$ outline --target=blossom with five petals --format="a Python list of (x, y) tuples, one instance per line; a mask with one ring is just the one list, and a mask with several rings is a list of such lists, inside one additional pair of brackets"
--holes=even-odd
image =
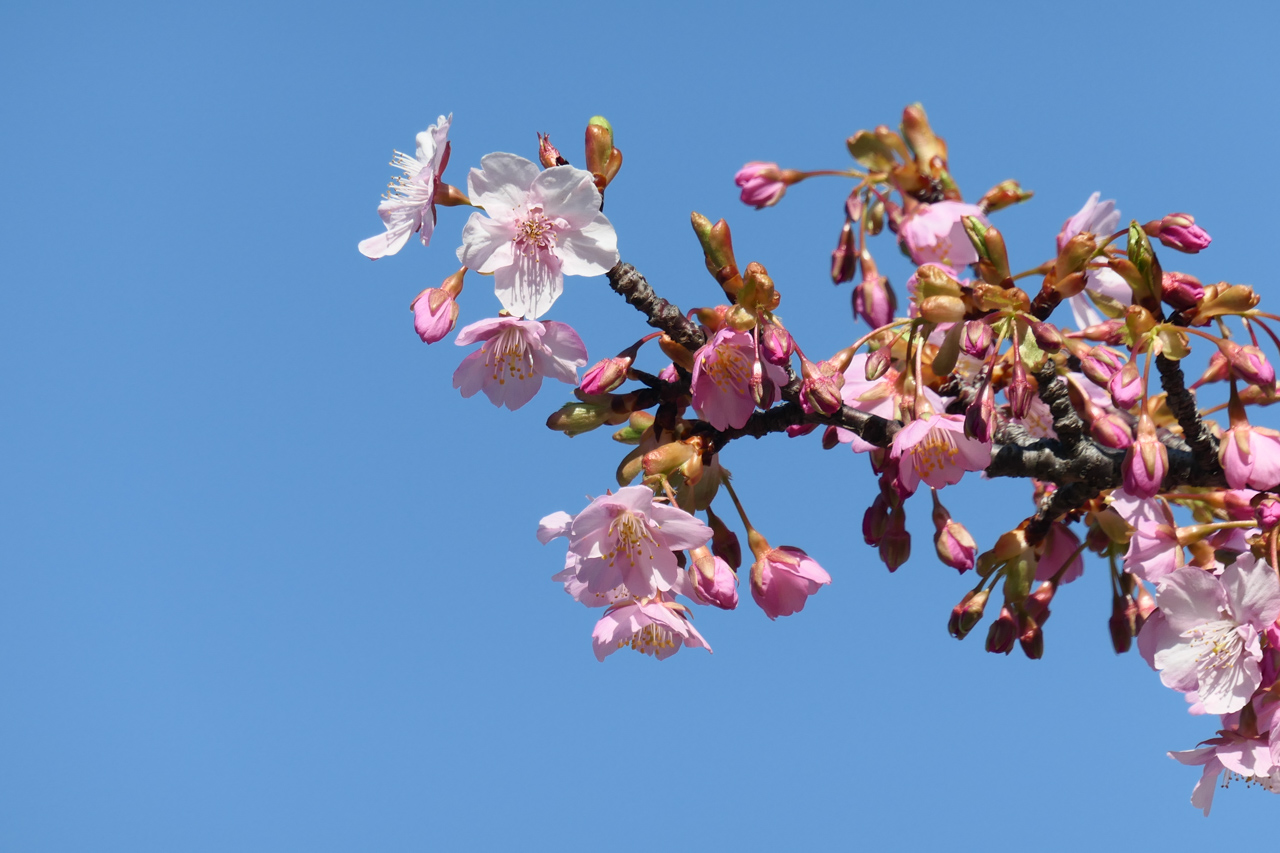
[(899, 463), (898, 480), (905, 494), (913, 494), (921, 480), (935, 489), (959, 482), (965, 472), (984, 470), (991, 462), (991, 442), (982, 442), (966, 436), (964, 432), (964, 420), (962, 416), (933, 414), (913, 421), (895, 434), (891, 448), (891, 458)]
[(779, 388), (787, 382), (787, 375), (782, 368), (758, 357), (757, 348), (752, 334), (726, 327), (719, 330), (710, 341), (697, 351), (692, 372), (692, 404), (701, 417), (717, 429), (738, 428), (745, 424), (756, 407), (751, 386), (753, 369), (757, 360), (774, 387), (769, 403), (776, 402), (780, 395)]
[(447, 138), (452, 116), (439, 116), (437, 123), (417, 135), (415, 157), (396, 151), (391, 164), (404, 172), (391, 186), (377, 210), (385, 225), (386, 232), (359, 242), (358, 250), (371, 260), (395, 254), (403, 247), (411, 234), (417, 232), (424, 246), (429, 244), (436, 220), (435, 199), (441, 176), (448, 163), (450, 146)]
[(469, 269), (494, 276), (496, 294), (506, 310), (515, 317), (536, 319), (544, 314), (562, 293), (564, 275), (600, 276), (618, 262), (617, 237), (612, 225), (600, 210), (601, 198), (591, 173), (565, 165), (541, 170), (535, 163), (513, 154), (493, 153), (481, 157), (481, 169), (472, 169), (467, 180), (471, 202), (486, 213), (472, 213), (465, 226), (457, 258)]
[(1256, 784), (1273, 793), (1280, 793), (1280, 765), (1273, 761), (1267, 741), (1246, 737), (1234, 731), (1222, 731), (1219, 737), (1208, 739), (1197, 749), (1167, 753), (1183, 765), (1204, 766), (1203, 774), (1193, 790), (1191, 804), (1202, 809), (1205, 816), (1209, 815), (1218, 778), (1224, 770), (1249, 783)]
[(539, 524), (538, 539), (544, 543), (563, 536), (569, 539), (569, 554), (565, 563), (589, 593), (606, 593), (622, 585), (632, 597), (643, 598), (654, 597), (658, 592), (681, 591), (687, 581), (678, 564), (674, 552), (699, 547), (712, 537), (712, 529), (684, 510), (655, 500), (653, 492), (646, 486), (630, 486), (596, 498), (575, 517), (561, 511), (545, 517)]
[(482, 390), (493, 404), (515, 410), (529, 401), (539, 389), (545, 376), (573, 385), (577, 384), (577, 369), (587, 363), (586, 349), (576, 332), (567, 324), (551, 321), (545, 323), (506, 317), (484, 319), (464, 327), (454, 341), (459, 347), (482, 341), (480, 349), (468, 355), (454, 372), (453, 385), (467, 398)]

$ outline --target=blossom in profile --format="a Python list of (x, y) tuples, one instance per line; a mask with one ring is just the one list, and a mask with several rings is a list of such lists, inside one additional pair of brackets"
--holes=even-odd
[(726, 610), (736, 609), (738, 603), (737, 576), (726, 560), (711, 553), (709, 549), (692, 555), (693, 559), (689, 571), (694, 600)]
[(1192, 254), (1197, 253), (1208, 247), (1213, 240), (1203, 228), (1196, 224), (1194, 216), (1184, 213), (1174, 213), (1167, 215), (1160, 220), (1156, 220), (1144, 226), (1149, 236), (1159, 239), (1163, 245), (1181, 252)]
[(457, 258), (470, 270), (494, 275), (495, 291), (504, 308), (515, 317), (533, 319), (542, 316), (562, 293), (564, 275), (601, 275), (618, 262), (617, 239), (612, 225), (600, 210), (601, 198), (591, 173), (565, 165), (542, 170), (534, 163), (512, 153), (491, 153), (481, 158), (481, 169), (472, 169), (467, 180), (470, 202), (485, 211), (473, 213), (465, 225)]
[(963, 416), (935, 414), (913, 421), (895, 434), (890, 456), (899, 463), (899, 482), (905, 494), (913, 494), (921, 480), (934, 489), (957, 483), (967, 471), (982, 471), (990, 464), (992, 443), (966, 437)]
[(1280, 483), (1280, 433), (1270, 429), (1250, 425), (1246, 423), (1230, 428), (1220, 442), (1220, 457), (1228, 484), (1233, 489), (1273, 489)]
[(1155, 597), (1158, 610), (1143, 626), (1140, 647), (1167, 687), (1186, 693), (1194, 691), (1204, 714), (1227, 714), (1243, 709), (1261, 683), (1261, 637), (1280, 616), (1280, 581), (1270, 564), (1243, 553), (1218, 576), (1194, 566), (1182, 567), (1165, 578)]
[(681, 647), (704, 648), (711, 652), (711, 648), (686, 615), (683, 607), (673, 602), (658, 600), (629, 602), (611, 607), (596, 625), (592, 635), (594, 653), (600, 662), (617, 650), (626, 647), (661, 660), (675, 654)]
[(977, 252), (966, 234), (962, 219), (966, 216), (975, 217), (985, 225), (990, 225), (981, 209), (974, 205), (953, 201), (943, 201), (931, 204), (922, 204), (901, 224), (899, 233), (913, 261), (918, 265), (929, 263), (945, 265), (953, 271), (978, 260)]
[[(701, 417), (717, 429), (739, 428), (746, 423), (756, 406), (751, 386), (752, 376), (757, 360), (757, 351), (752, 334), (725, 327), (718, 331), (711, 340), (696, 352), (692, 374), (692, 404)], [(760, 365), (773, 387), (769, 403), (776, 402), (780, 395), (778, 389), (787, 382), (787, 376), (783, 369), (762, 359)]]
[(453, 385), (467, 398), (482, 390), (493, 404), (515, 410), (529, 401), (538, 391), (545, 376), (573, 385), (577, 385), (577, 368), (586, 365), (586, 349), (576, 332), (567, 324), (551, 321), (544, 323), (507, 317), (484, 319), (462, 328), (454, 342), (460, 346), (481, 342), (480, 349), (468, 355), (454, 372)]
[(416, 136), (416, 152), (414, 156), (395, 151), (391, 165), (403, 171), (403, 175), (396, 178), (378, 209), (386, 230), (381, 234), (359, 242), (358, 249), (364, 256), (374, 259), (396, 254), (405, 244), (412, 233), (419, 233), (423, 246), (429, 245), (436, 219), (435, 202), (441, 176), (447, 165), (449, 154), (448, 134), (452, 115), (439, 117), (436, 123)]
[(654, 493), (646, 486), (630, 486), (595, 499), (576, 516), (568, 517), (566, 513), (556, 513), (541, 520), (538, 537), (543, 543), (562, 536), (569, 538), (569, 554), (566, 563), (590, 593), (605, 593), (622, 585), (632, 597), (649, 598), (660, 592), (685, 591), (687, 581), (678, 564), (674, 552), (701, 546), (712, 537), (711, 528), (682, 509), (654, 500)]
[[(1092, 233), (1104, 239), (1117, 230), (1122, 217), (1113, 200), (1100, 200), (1100, 192), (1094, 192), (1078, 212), (1065, 222), (1057, 238), (1057, 245), (1059, 252), (1070, 239), (1081, 233)], [(1088, 268), (1086, 275), (1086, 290), (1114, 300), (1125, 307), (1132, 303), (1132, 290), (1119, 274), (1108, 268)], [(1080, 293), (1068, 300), (1077, 328), (1082, 329), (1102, 323), (1106, 319), (1090, 302), (1085, 293)]]
[(770, 619), (793, 614), (803, 609), (809, 596), (815, 594), (822, 585), (830, 584), (832, 578), (820, 565), (799, 548), (783, 546), (764, 551), (759, 555), (751, 570), (751, 589), (753, 598)]
[(1196, 749), (1168, 753), (1170, 757), (1185, 765), (1204, 767), (1202, 776), (1194, 788), (1191, 799), (1192, 805), (1202, 809), (1204, 815), (1209, 816), (1218, 779), (1224, 771), (1249, 784), (1257, 785), (1273, 793), (1280, 793), (1280, 765), (1273, 761), (1266, 741), (1245, 736), (1230, 730), (1221, 732), (1221, 736), (1206, 740)]
[(735, 183), (741, 189), (740, 198), (743, 203), (754, 206), (758, 209), (776, 204), (785, 194), (788, 183), (782, 179), (782, 172), (777, 163), (753, 161), (746, 164), (735, 174)]
[(1169, 522), (1155, 521), (1142, 517), (1134, 525), (1134, 529), (1124, 561), (1124, 568), (1142, 580), (1154, 583), (1163, 583), (1165, 578), (1185, 564), (1185, 557), (1182, 546), (1178, 544), (1176, 528)]
[(430, 288), (421, 292), (411, 305), (414, 315), (414, 326), (422, 341), (429, 344), (437, 342), (449, 334), (456, 324), (459, 308), (453, 295), (443, 288)]

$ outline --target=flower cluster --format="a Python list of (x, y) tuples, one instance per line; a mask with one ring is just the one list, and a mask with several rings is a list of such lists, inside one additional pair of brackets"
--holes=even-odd
[[(918, 104), (905, 108), (898, 130), (882, 125), (848, 137), (849, 166), (805, 172), (762, 161), (745, 164), (734, 177), (744, 203), (758, 210), (775, 206), (798, 184), (819, 177), (851, 182), (830, 267), (833, 283), (851, 283), (852, 316), (870, 327), (830, 355), (814, 352), (780, 316), (781, 290), (760, 263), (739, 264), (728, 223), (693, 214), (691, 223), (715, 289), (709, 305), (681, 312), (620, 257), (603, 198), (623, 163), (608, 121), (589, 121), (580, 169), (540, 134), (536, 162), (506, 152), (482, 155), (462, 191), (443, 182), (450, 152), (447, 117), (418, 136), (416, 156), (397, 154), (392, 164), (404, 171), (378, 209), (386, 232), (359, 245), (371, 259), (396, 253), (416, 231), (425, 246), (437, 229), (437, 207), (471, 206), (456, 255), (463, 268), (413, 300), (414, 329), (429, 344), (454, 330), (466, 271), (492, 276), (500, 312), (460, 329), (454, 342), (478, 346), (454, 372), (454, 387), (513, 410), (530, 402), (547, 376), (573, 386), (573, 398), (547, 417), (547, 427), (572, 436), (609, 426), (625, 450), (609, 490), (573, 516), (561, 511), (541, 519), (539, 540), (567, 539), (565, 567), (553, 577), (576, 602), (604, 610), (591, 636), (598, 659), (626, 646), (662, 660), (684, 647), (711, 648), (692, 622), (697, 609), (736, 610), (744, 555), (733, 519), (752, 553), (746, 576), (752, 599), (770, 619), (797, 614), (832, 576), (799, 547), (773, 547), (750, 520), (721, 457), (739, 438), (775, 435), (849, 449), (868, 463), (877, 486), (863, 516), (863, 538), (891, 572), (910, 561), (909, 502), (925, 485), (938, 561), (975, 581), (949, 615), (948, 630), (958, 640), (973, 632), (995, 598), (985, 642), (987, 652), (1043, 657), (1046, 625), (1057, 588), (1083, 578), (1087, 555), (1097, 555), (1112, 596), (1107, 631), (1117, 654), (1134, 646), (1193, 714), (1218, 717), (1218, 729), (1198, 748), (1170, 755), (1204, 770), (1192, 800), (1206, 812), (1222, 775), (1280, 793), (1280, 433), (1250, 421), (1250, 411), (1277, 401), (1276, 376), (1263, 347), (1280, 341), (1253, 288), (1165, 269), (1156, 249), (1192, 255), (1210, 247), (1211, 237), (1188, 213), (1124, 222), (1116, 203), (1095, 191), (1044, 245), (1038, 264), (1014, 267), (996, 216), (1033, 196), (1010, 179), (967, 202), (949, 169), (948, 148)], [(575, 330), (546, 316), (564, 292), (564, 276), (600, 276), (656, 330), (591, 365)], [(944, 489), (974, 475), (1030, 479), (1031, 513), (983, 548), (943, 503)], [(885, 238), (911, 260), (902, 304), (871, 250)], [(1210, 358), (1195, 382), (1183, 372), (1195, 344)]]

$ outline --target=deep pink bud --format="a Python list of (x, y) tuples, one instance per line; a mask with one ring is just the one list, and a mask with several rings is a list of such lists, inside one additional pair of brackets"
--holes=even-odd
[(430, 288), (421, 292), (410, 305), (414, 315), (414, 326), (422, 341), (429, 344), (442, 339), (454, 329), (459, 312), (459, 308), (452, 293), (442, 288)]
[(789, 363), (791, 356), (795, 349), (794, 340), (786, 329), (774, 323), (767, 323), (761, 326), (759, 341), (760, 354), (770, 363), (781, 366)]
[(795, 182), (786, 180), (788, 170), (780, 170), (778, 164), (769, 162), (748, 162), (735, 175), (735, 184), (741, 188), (740, 198), (742, 202), (754, 206), (758, 209), (776, 204), (785, 194), (788, 184)]
[(905, 509), (901, 505), (890, 513), (884, 534), (879, 546), (879, 556), (891, 573), (895, 571), (909, 559), (911, 546), (911, 537), (905, 526), (906, 520)]
[(1010, 404), (1012, 418), (1019, 420), (1025, 418), (1035, 397), (1035, 393), (1028, 379), (1025, 367), (1020, 358), (1015, 358), (1010, 381), (1005, 390), (1006, 396)]
[(697, 597), (703, 602), (725, 610), (735, 609), (738, 603), (737, 576), (726, 561), (713, 555), (703, 547), (699, 555), (694, 557), (690, 571)]
[(755, 406), (762, 410), (770, 407), (774, 401), (776, 386), (758, 358), (752, 361), (752, 372), (750, 380), (750, 388)]
[(844, 403), (840, 391), (844, 383), (844, 374), (831, 361), (823, 361), (816, 364), (802, 357), (802, 372), (803, 380), (800, 391), (800, 402), (806, 413), (812, 414), (816, 412), (825, 415), (830, 415), (838, 411)]
[(1188, 274), (1177, 272), (1164, 272), (1162, 278), (1162, 298), (1164, 302), (1178, 311), (1195, 310), (1204, 297), (1204, 289), (1200, 281), (1195, 277)]
[(839, 429), (830, 425), (825, 427), (821, 440), (821, 445), (824, 450), (832, 450), (841, 445)]
[(962, 573), (974, 567), (976, 556), (976, 543), (966, 529), (956, 521), (948, 519), (935, 535), (934, 542), (940, 561)]
[(786, 429), (786, 435), (790, 438), (798, 437), (812, 433), (818, 426), (818, 424), (811, 423), (791, 424)]
[(1055, 353), (1062, 349), (1064, 344), (1061, 332), (1053, 324), (1046, 322), (1033, 322), (1029, 321), (1028, 326), (1039, 347), (1047, 353)]
[(999, 616), (991, 625), (988, 634), (985, 647), (987, 652), (1008, 654), (1012, 651), (1015, 641), (1020, 633), (1018, 624), (1008, 606), (1003, 606)]
[(965, 414), (964, 429), (965, 435), (983, 442), (992, 442), (995, 422), (995, 413), (994, 392), (989, 382), (984, 382), (980, 388), (978, 395), (967, 409)]
[(1043, 633), (1039, 624), (1025, 612), (1019, 621), (1019, 643), (1026, 657), (1033, 660), (1040, 659), (1044, 653)]
[(975, 359), (984, 360), (990, 355), (994, 342), (994, 336), (990, 326), (986, 323), (979, 320), (966, 321), (961, 340), (961, 345), (964, 352)]
[(1125, 319), (1115, 318), (1117, 319), (1107, 319), (1100, 323), (1086, 327), (1079, 332), (1083, 339), (1090, 340), (1109, 345), (1120, 344), (1123, 340), (1123, 334), (1126, 328)]
[(1122, 411), (1127, 411), (1133, 408), (1141, 398), (1143, 391), (1141, 376), (1136, 363), (1132, 360), (1125, 363), (1121, 369), (1113, 374), (1107, 385), (1115, 406)]
[(742, 552), (739, 539), (735, 533), (727, 527), (720, 518), (708, 509), (708, 523), (712, 530), (713, 534), (710, 545), (713, 554), (722, 559), (735, 571), (742, 565)]
[(1127, 595), (1113, 595), (1112, 613), (1108, 621), (1108, 628), (1114, 651), (1118, 654), (1123, 654), (1130, 649), (1134, 632), (1134, 624), (1138, 614), (1138, 608), (1136, 602)]
[(1028, 596), (1024, 605), (1025, 613), (1039, 625), (1045, 624), (1050, 615), (1049, 605), (1053, 598), (1057, 588), (1052, 582), (1046, 581), (1036, 590)]
[(990, 594), (990, 590), (984, 589), (977, 592), (971, 591), (965, 594), (960, 603), (953, 609), (948, 625), (948, 630), (952, 637), (963, 640), (982, 618), (984, 609)]
[(881, 543), (887, 529), (890, 507), (889, 503), (883, 494), (878, 494), (869, 508), (865, 511), (862, 526), (864, 541), (872, 547), (877, 547)]
[(1255, 517), (1260, 527), (1265, 531), (1273, 529), (1280, 521), (1280, 501), (1270, 495), (1262, 498), (1255, 510)]
[(1093, 438), (1104, 446), (1117, 449), (1126, 449), (1133, 443), (1132, 433), (1127, 423), (1116, 414), (1104, 413), (1090, 424), (1090, 433)]
[(753, 598), (771, 619), (792, 614), (803, 609), (808, 597), (816, 593), (821, 586), (832, 582), (829, 574), (801, 549), (785, 546), (760, 552), (752, 568), (751, 575), (751, 587)]
[(1161, 219), (1146, 223), (1143, 227), (1148, 236), (1156, 238), (1165, 246), (1185, 253), (1197, 253), (1207, 247), (1211, 242), (1211, 237), (1205, 230), (1196, 224), (1193, 216), (1185, 213), (1173, 213), (1165, 216)]
[(876, 350), (869, 355), (864, 365), (864, 378), (869, 382), (874, 382), (886, 374), (892, 363), (892, 356), (891, 347), (885, 346)]
[(1167, 450), (1157, 437), (1155, 425), (1145, 411), (1140, 418), (1136, 440), (1128, 449), (1123, 465), (1124, 490), (1130, 495), (1141, 499), (1151, 498), (1160, 492), (1168, 467), (1168, 457)]
[(846, 219), (841, 231), (837, 246), (832, 253), (831, 276), (834, 284), (840, 284), (852, 280), (856, 274), (858, 255), (856, 238), (852, 220)]
[(1274, 370), (1259, 348), (1252, 345), (1242, 346), (1226, 339), (1218, 342), (1219, 349), (1226, 359), (1235, 375), (1249, 383), (1267, 389), (1274, 387), (1276, 379)]
[(1099, 386), (1106, 387), (1114, 374), (1121, 369), (1123, 362), (1118, 354), (1102, 346), (1098, 346), (1091, 349), (1080, 357), (1081, 371)]
[(631, 358), (621, 357), (604, 358), (585, 373), (579, 387), (584, 394), (591, 395), (597, 395), (609, 393), (623, 384), (632, 363)]
[(892, 321), (896, 305), (896, 299), (887, 279), (877, 274), (864, 276), (863, 280), (853, 289), (852, 302), (854, 317), (863, 319), (873, 328), (879, 328)]

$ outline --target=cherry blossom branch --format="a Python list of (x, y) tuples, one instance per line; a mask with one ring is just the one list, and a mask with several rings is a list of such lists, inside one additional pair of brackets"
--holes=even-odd
[(1037, 375), (1038, 387), (1037, 392), (1040, 399), (1049, 407), (1055, 430), (1065, 452), (1069, 455), (1073, 454), (1081, 440), (1085, 438), (1085, 427), (1082, 420), (1070, 401), (1066, 382), (1057, 376), (1055, 362), (1051, 359), (1047, 359)]
[(649, 325), (660, 330), (692, 353), (705, 344), (705, 336), (695, 323), (684, 316), (678, 307), (657, 295), (644, 277), (631, 264), (619, 262), (606, 273), (610, 287), (624, 298), (628, 303), (647, 316)]
[(1197, 467), (1207, 474), (1219, 477), (1223, 476), (1219, 458), (1219, 443), (1202, 419), (1198, 411), (1194, 392), (1186, 387), (1184, 375), (1179, 362), (1159, 354), (1155, 359), (1161, 380), (1161, 385), (1167, 396), (1167, 406), (1176, 418), (1183, 431), (1183, 438), (1193, 454)]

